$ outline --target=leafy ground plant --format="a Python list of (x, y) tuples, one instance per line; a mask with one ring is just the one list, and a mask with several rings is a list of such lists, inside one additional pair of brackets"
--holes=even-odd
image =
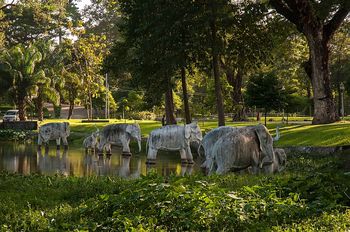
[(350, 227), (349, 207), (350, 181), (344, 166), (343, 153), (339, 157), (312, 156), (298, 155), (290, 157), (286, 172), (276, 175), (261, 175), (257, 176), (247, 175), (204, 176), (200, 175), (183, 177), (172, 176), (163, 177), (153, 173), (135, 180), (126, 180), (118, 178), (100, 177), (83, 178), (55, 176), (50, 177), (37, 175), (26, 176), (4, 173), (0, 174), (0, 223), (2, 231), (33, 231), (44, 230), (67, 231), (79, 230), (102, 231), (230, 231), (347, 231)]

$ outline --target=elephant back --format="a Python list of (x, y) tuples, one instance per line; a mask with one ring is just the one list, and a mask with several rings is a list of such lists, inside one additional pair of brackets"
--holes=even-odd
[(168, 125), (154, 130), (150, 133), (149, 140), (149, 146), (153, 148), (159, 149), (170, 150), (177, 150), (184, 147), (186, 142), (185, 140), (184, 131), (184, 126), (174, 125)]

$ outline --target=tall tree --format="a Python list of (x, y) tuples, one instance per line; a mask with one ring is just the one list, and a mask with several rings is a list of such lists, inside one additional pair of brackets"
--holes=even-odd
[(336, 111), (330, 83), (329, 64), (329, 44), (332, 37), (341, 24), (347, 16), (350, 10), (350, 1), (346, 0), (335, 0), (329, 1), (323, 0), (319, 1), (303, 0), (291, 0), (287, 1), (279, 0), (269, 0), (269, 3), (275, 8), (277, 12), (284, 16), (289, 21), (296, 25), (297, 30), (305, 35), (309, 48), (309, 61), (306, 67), (307, 72), (311, 80), (313, 89), (314, 101), (314, 113), (313, 124), (331, 123), (339, 119)]
[(255, 106), (258, 108), (263, 108), (264, 110), (265, 122), (266, 126), (266, 117), (268, 112), (272, 110), (277, 110), (281, 108), (285, 107), (286, 103), (287, 95), (281, 83), (277, 78), (274, 73), (268, 73), (266, 74), (259, 74), (252, 77), (250, 79), (247, 86), (246, 97), (247, 104), (250, 106)]
[(79, 25), (79, 15), (76, 7), (73, 2), (68, 0), (54, 1), (49, 1), (32, 0), (28, 1), (19, 1), (12, 7), (8, 7), (3, 10), (4, 14), (2, 21), (4, 21), (9, 24), (5, 33), (7, 43), (11, 46), (20, 43), (29, 43), (39, 39), (50, 39), (57, 38), (61, 39), (64, 35), (69, 33), (71, 28)]

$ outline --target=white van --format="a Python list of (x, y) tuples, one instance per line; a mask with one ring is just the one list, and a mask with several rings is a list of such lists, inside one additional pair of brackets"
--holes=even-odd
[(3, 122), (18, 121), (19, 121), (19, 111), (17, 110), (8, 110), (3, 117)]

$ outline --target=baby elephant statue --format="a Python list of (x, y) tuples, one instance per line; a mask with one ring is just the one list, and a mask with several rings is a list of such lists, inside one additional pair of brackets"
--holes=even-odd
[(271, 165), (275, 158), (273, 147), (273, 140), (266, 127), (262, 124), (255, 126), (249, 126), (240, 128), (228, 133), (217, 140), (212, 150), (212, 158), (213, 158), (209, 172), (210, 175), (215, 172), (218, 174), (224, 174), (231, 171), (238, 171), (251, 168), (253, 173), (258, 173), (264, 165)]
[(147, 146), (149, 147), (147, 157), (147, 164), (154, 164), (156, 159), (157, 153), (158, 150), (171, 151), (179, 151), (181, 156), (182, 163), (193, 163), (193, 157), (190, 148), (190, 141), (199, 142), (202, 140), (202, 135), (199, 127), (197, 123), (193, 122), (184, 126), (176, 125), (170, 125), (164, 126), (158, 129), (153, 130), (149, 135), (146, 146), (146, 152), (147, 150)]
[(262, 169), (263, 173), (269, 174), (276, 173), (283, 171), (286, 165), (287, 161), (287, 156), (284, 150), (284, 149), (279, 148), (275, 148), (274, 151), (275, 154), (274, 159), (272, 164), (264, 165), (263, 165)]
[(65, 148), (68, 148), (68, 145), (67, 138), (70, 134), (70, 130), (69, 123), (67, 122), (63, 122), (61, 123), (48, 123), (44, 125), (39, 128), (38, 139), (38, 148), (40, 149), (43, 142), (47, 145), (50, 140), (56, 140), (57, 149), (60, 149), (60, 143), (61, 137)]
[(84, 139), (83, 144), (84, 147), (86, 152), (88, 152), (89, 148), (92, 152), (92, 150), (95, 151), (95, 150), (98, 146), (99, 142), (98, 144), (99, 130), (95, 131), (97, 132), (94, 132), (90, 135)]
[(98, 151), (101, 155), (102, 154), (104, 149), (106, 149), (106, 154), (111, 154), (111, 144), (121, 143), (122, 145), (122, 155), (131, 156), (129, 145), (131, 139), (135, 139), (138, 142), (139, 152), (141, 151), (141, 130), (139, 125), (137, 124), (112, 124), (104, 127), (100, 133), (100, 139), (98, 147)]

